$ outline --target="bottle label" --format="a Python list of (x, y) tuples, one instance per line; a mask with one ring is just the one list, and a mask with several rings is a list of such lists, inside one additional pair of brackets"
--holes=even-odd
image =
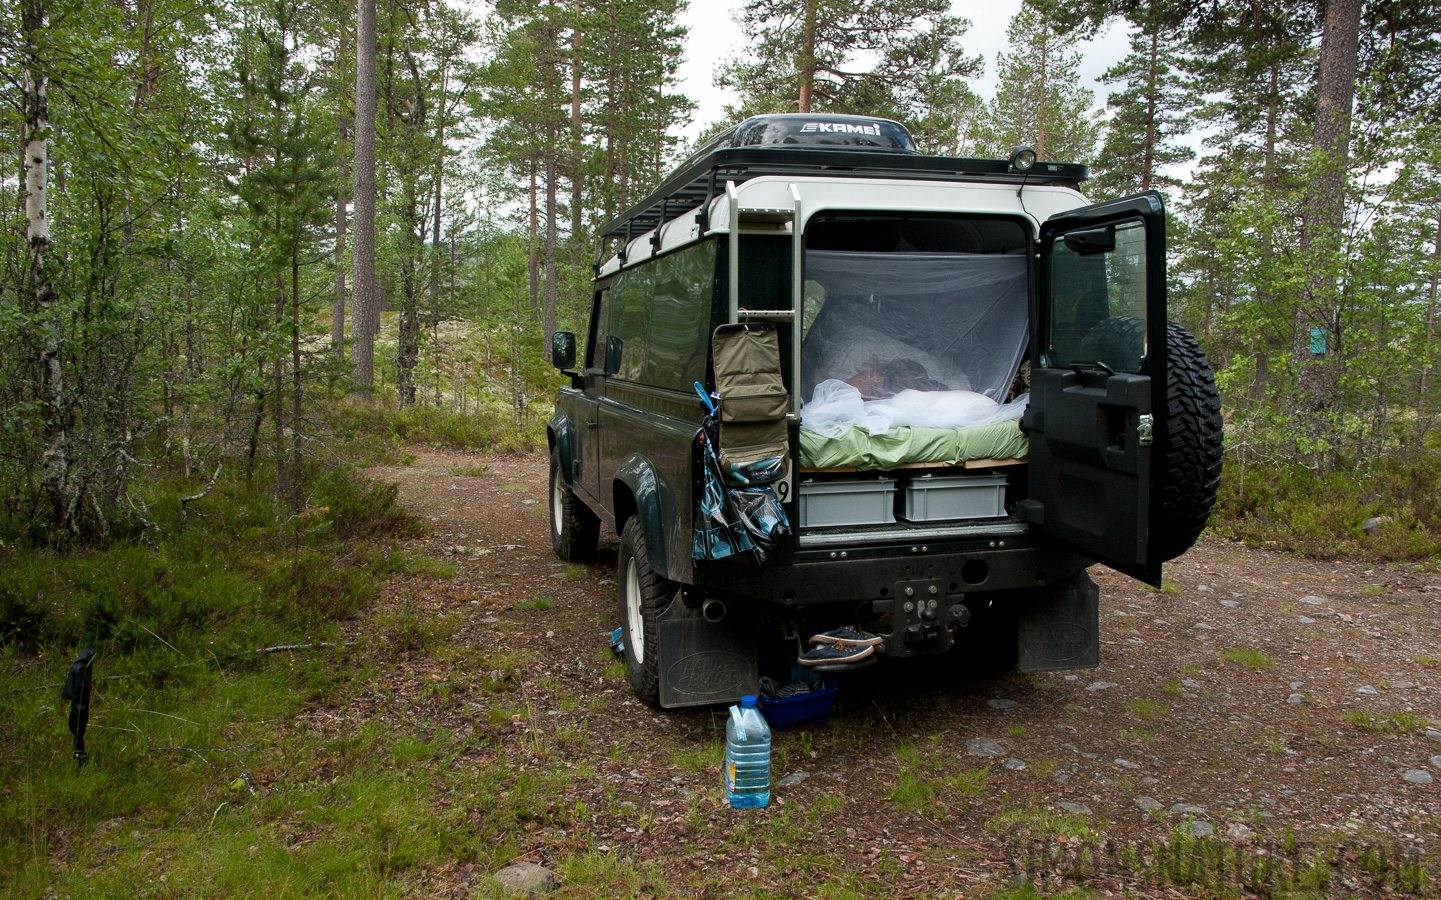
[(736, 777), (735, 764), (728, 761), (725, 770), (725, 785), (728, 791), (735, 791)]

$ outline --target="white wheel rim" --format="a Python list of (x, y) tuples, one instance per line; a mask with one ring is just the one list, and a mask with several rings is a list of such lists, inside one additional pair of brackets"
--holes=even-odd
[(558, 471), (554, 476), (551, 494), (551, 512), (553, 529), (556, 535), (563, 535), (563, 485)]
[(644, 663), (644, 631), (640, 603), (640, 581), (636, 561), (632, 558), (628, 561), (625, 580), (627, 625), (628, 623), (630, 650), (637, 663)]

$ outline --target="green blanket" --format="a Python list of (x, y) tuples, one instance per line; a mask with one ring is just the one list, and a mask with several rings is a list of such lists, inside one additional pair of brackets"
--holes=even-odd
[(1005, 459), (1025, 457), (1028, 451), (1028, 440), (1015, 420), (992, 425), (961, 429), (900, 427), (874, 437), (864, 428), (852, 426), (841, 437), (831, 438), (803, 429), (800, 433), (800, 464), (808, 468), (832, 468), (853, 466), (861, 470), (894, 468), (905, 463), (933, 462), (954, 464), (975, 459)]

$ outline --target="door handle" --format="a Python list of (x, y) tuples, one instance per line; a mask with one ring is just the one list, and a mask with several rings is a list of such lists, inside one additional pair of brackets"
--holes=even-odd
[(594, 429), (599, 428), (601, 423), (597, 420), (591, 420), (586, 422), (587, 428)]

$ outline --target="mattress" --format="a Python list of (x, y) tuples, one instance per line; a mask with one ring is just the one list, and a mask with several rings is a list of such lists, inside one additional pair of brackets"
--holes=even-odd
[(829, 437), (804, 429), (800, 430), (800, 465), (806, 469), (853, 468), (858, 470), (889, 469), (917, 463), (960, 464), (969, 460), (1022, 458), (1028, 454), (1028, 439), (1015, 420), (988, 425), (958, 429), (912, 427), (897, 427), (881, 435), (871, 435), (864, 427), (852, 426), (838, 437)]

